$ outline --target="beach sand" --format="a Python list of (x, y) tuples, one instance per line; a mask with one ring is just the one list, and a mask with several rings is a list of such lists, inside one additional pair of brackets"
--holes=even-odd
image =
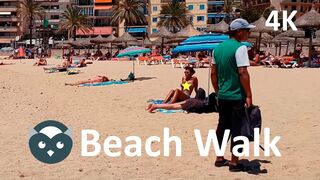
[[(34, 60), (15, 60), (15, 65), (0, 66), (0, 132), (1, 138), (0, 145), (1, 149), (0, 174), (1, 179), (175, 179), (254, 179), (258, 178), (271, 179), (320, 179), (320, 164), (319, 159), (320, 138), (319, 127), (320, 97), (319, 69), (285, 69), (254, 67), (250, 68), (254, 104), (260, 105), (263, 115), (263, 127), (271, 127), (271, 139), (275, 136), (282, 136), (277, 146), (280, 150), (282, 157), (263, 157), (253, 157), (251, 152), (251, 156), (246, 158), (251, 164), (268, 171), (257, 175), (245, 173), (230, 173), (227, 168), (214, 168), (215, 155), (213, 149), (208, 157), (200, 157), (193, 130), (198, 128), (205, 139), (209, 129), (216, 129), (218, 120), (218, 114), (190, 114), (178, 113), (174, 114), (148, 113), (144, 109), (149, 99), (163, 99), (170, 89), (178, 88), (184, 71), (178, 68), (174, 69), (169, 65), (136, 66), (136, 76), (142, 79), (129, 84), (98, 87), (75, 87), (65, 86), (64, 83), (87, 79), (99, 75), (106, 75), (110, 78), (115, 79), (126, 78), (132, 67), (132, 62), (97, 62), (85, 68), (81, 69), (82, 73), (75, 75), (68, 75), (61, 73), (48, 74), (43, 72), (42, 67), (33, 67)], [(170, 135), (179, 136), (182, 141), (182, 157), (176, 157), (174, 146), (170, 152), (170, 157), (163, 157), (163, 145), (157, 143), (153, 144), (154, 149), (160, 148), (162, 156), (154, 158), (147, 155), (143, 146), (141, 157), (127, 157), (124, 153), (118, 158), (107, 157), (102, 150), (97, 157), (81, 157), (81, 129), (96, 129), (100, 134), (100, 145), (107, 136), (114, 135), (120, 137), (125, 146), (125, 137), (133, 135), (140, 136), (144, 142), (148, 136), (162, 136), (164, 127), (170, 128)], [(62, 122), (73, 129), (73, 148), (71, 154), (61, 163), (50, 165), (43, 164), (35, 159), (30, 152), (28, 145), (29, 128), (33, 127), (40, 122), (49, 119), (54, 119)], [(208, 68), (196, 69), (196, 75), (199, 79), (201, 88), (208, 89)], [(51, 59), (48, 64), (58, 64), (62, 61)], [(227, 159), (231, 156), (227, 147)]]

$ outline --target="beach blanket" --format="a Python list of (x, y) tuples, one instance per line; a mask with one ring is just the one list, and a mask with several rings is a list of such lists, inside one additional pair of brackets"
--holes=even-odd
[(81, 73), (80, 72), (80, 70), (72, 69), (71, 70), (67, 70), (67, 73), (65, 74), (69, 75), (73, 75)]
[[(162, 113), (166, 114), (181, 113), (185, 111), (181, 110), (169, 110), (163, 109), (159, 109), (156, 111)], [(157, 104), (163, 104), (164, 100), (149, 100), (148, 103)]]
[(107, 82), (91, 83), (83, 84), (79, 86), (81, 87), (85, 87), (96, 86), (100, 86), (115, 85), (113, 84), (120, 85), (130, 83), (127, 81), (109, 81)]

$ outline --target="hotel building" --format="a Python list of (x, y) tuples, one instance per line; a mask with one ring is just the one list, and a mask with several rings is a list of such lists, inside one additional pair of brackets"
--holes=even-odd
[(17, 14), (17, 10), (19, 5), (19, 0), (5, 0), (7, 1), (0, 0), (0, 47), (5, 46), (10, 46), (15, 40), (19, 40), (22, 30), (22, 26), (20, 25), (20, 21)]

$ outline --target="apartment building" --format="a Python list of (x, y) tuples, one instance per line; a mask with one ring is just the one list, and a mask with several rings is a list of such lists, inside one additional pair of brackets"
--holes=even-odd
[(79, 7), (82, 11), (83, 14), (87, 15), (90, 20), (90, 22), (92, 25), (92, 30), (88, 33), (84, 33), (81, 31), (77, 31), (77, 35), (80, 36), (96, 36), (98, 35), (107, 36), (111, 34), (117, 30), (117, 27), (113, 27), (111, 23), (112, 9), (113, 5), (113, 1), (111, 0), (74, 0), (75, 6)]
[[(290, 11), (297, 10), (297, 13), (296, 18), (311, 10), (312, 6), (314, 0), (282, 0), (281, 4), (280, 2), (281, 8), (282, 10), (286, 10)], [(316, 4), (315, 2), (315, 7), (316, 11), (320, 13), (320, 2), (319, 0)]]
[[(208, 0), (180, 0), (180, 2), (186, 3), (186, 5), (191, 14), (190, 18), (193, 23), (194, 27), (201, 31), (204, 31), (207, 27), (207, 22), (208, 18), (207, 14), (208, 4), (207, 5)], [(159, 22), (160, 16), (161, 6), (166, 4), (172, 1), (173, 0), (150, 0), (149, 11), (150, 11), (150, 15), (148, 19), (149, 23), (149, 27), (150, 27), (148, 31), (150, 33), (156, 32), (158, 30), (157, 26), (158, 20)]]
[[(269, 0), (243, 0), (243, 5), (247, 7), (260, 8), (265, 8), (270, 7), (271, 3), (271, 1)], [(278, 0), (280, 1), (282, 0)]]
[(11, 45), (15, 40), (19, 40), (22, 30), (22, 26), (20, 25), (20, 21), (17, 14), (17, 10), (19, 5), (19, 0), (7, 0), (5, 1), (1, 0), (0, 3), (0, 47), (5, 46)]

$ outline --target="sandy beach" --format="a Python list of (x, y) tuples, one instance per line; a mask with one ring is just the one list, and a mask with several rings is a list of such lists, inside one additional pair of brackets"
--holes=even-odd
[[(5, 60), (16, 64), (0, 66), (0, 132), (1, 138), (0, 145), (1, 149), (0, 154), (0, 179), (174, 179), (290, 179), (320, 179), (320, 158), (318, 154), (320, 146), (319, 120), (320, 104), (320, 90), (319, 75), (320, 69), (305, 68), (299, 69), (289, 69), (254, 67), (250, 68), (253, 97), (253, 102), (261, 107), (263, 115), (263, 127), (271, 128), (271, 136), (282, 136), (277, 146), (280, 150), (282, 157), (252, 157), (244, 158), (246, 162), (268, 172), (267, 173), (251, 174), (246, 172), (240, 173), (230, 173), (227, 168), (214, 168), (215, 155), (213, 149), (208, 157), (201, 157), (197, 148), (193, 129), (200, 129), (205, 139), (209, 129), (216, 129), (218, 121), (218, 114), (187, 114), (183, 113), (167, 114), (158, 113), (152, 114), (144, 110), (149, 99), (163, 99), (171, 89), (178, 88), (184, 71), (179, 68), (173, 68), (169, 65), (136, 65), (136, 76), (141, 79), (130, 84), (95, 87), (77, 87), (65, 86), (64, 83), (87, 79), (99, 75), (105, 75), (113, 79), (126, 78), (132, 67), (132, 62), (95, 62), (87, 67), (82, 69), (79, 75), (67, 75), (63, 73), (44, 73), (42, 67), (31, 66), (36, 60), (17, 60), (11, 61)], [(161, 156), (156, 158), (149, 157), (143, 149), (141, 157), (130, 158), (124, 155), (114, 158), (106, 156), (103, 151), (97, 157), (81, 157), (81, 129), (96, 129), (100, 134), (100, 144), (108, 136), (112, 135), (119, 136), (125, 145), (124, 138), (131, 135), (140, 136), (144, 142), (147, 137), (156, 135), (162, 137), (164, 127), (170, 128), (170, 135), (180, 136), (182, 143), (182, 157), (174, 157), (174, 148), (172, 147), (170, 157)], [(73, 148), (71, 153), (62, 163), (47, 165), (36, 160), (32, 155), (28, 147), (29, 129), (45, 119), (54, 119), (62, 122), (73, 129)], [(208, 68), (195, 69), (201, 88), (208, 89)], [(62, 60), (50, 59), (48, 64), (60, 64)], [(162, 144), (155, 143), (153, 148), (160, 148), (162, 154)], [(230, 157), (229, 151), (226, 157)]]

